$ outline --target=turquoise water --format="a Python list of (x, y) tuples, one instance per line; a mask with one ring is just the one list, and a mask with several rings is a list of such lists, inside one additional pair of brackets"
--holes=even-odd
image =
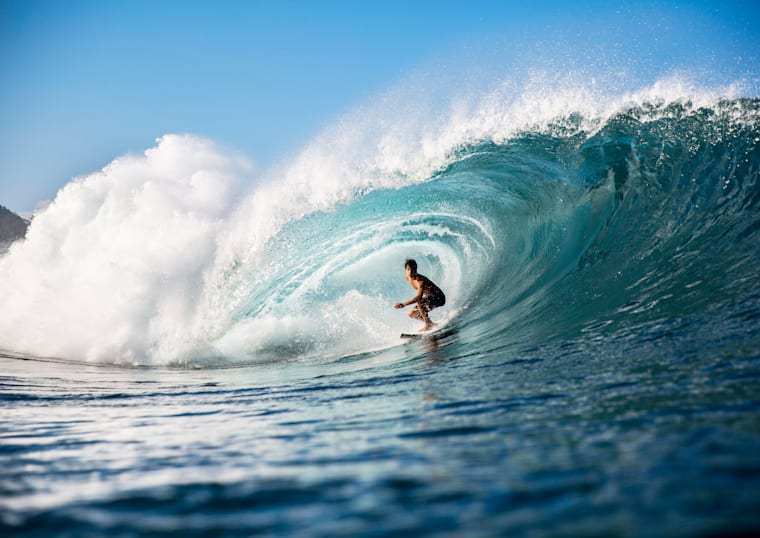
[[(48, 321), (39, 307), (55, 300), (35, 290), (36, 312), (27, 312), (8, 285), (2, 297), (15, 309), (5, 320), (0, 361), (0, 517), (5, 535), (41, 536), (226, 535), (441, 535), (452, 536), (699, 535), (750, 534), (760, 529), (760, 160), (759, 100), (715, 98), (703, 105), (680, 99), (627, 105), (593, 121), (579, 113), (559, 116), (541, 126), (524, 126), (504, 136), (461, 136), (432, 167), (362, 169), (372, 181), (337, 184), (286, 182), (283, 189), (263, 185), (229, 218), (210, 220), (179, 249), (156, 248), (173, 261), (158, 272), (111, 255), (115, 238), (91, 257), (76, 250), (81, 236), (97, 246), (93, 231), (129, 218), (122, 192), (99, 187), (114, 170), (72, 186), (48, 213), (59, 219), (72, 215), (58, 251), (42, 245), (41, 232), (60, 229), (42, 217), (38, 230), (0, 262), (6, 280), (25, 290), (21, 270), (44, 255), (49, 263), (36, 277), (57, 291), (56, 275), (96, 265), (86, 286), (120, 289), (113, 310), (90, 316), (61, 303)], [(432, 316), (444, 326), (435, 337), (403, 342), (397, 335), (417, 327), (391, 305), (414, 294), (403, 278), (404, 258), (416, 257), (422, 272), (441, 285), (449, 301)], [(214, 249), (203, 243), (209, 229)]]

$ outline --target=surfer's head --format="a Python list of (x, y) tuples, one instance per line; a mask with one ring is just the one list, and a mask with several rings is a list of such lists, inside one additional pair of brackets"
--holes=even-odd
[(417, 264), (415, 260), (413, 259), (406, 259), (405, 264), (404, 268), (409, 270), (410, 274), (414, 275), (417, 274)]

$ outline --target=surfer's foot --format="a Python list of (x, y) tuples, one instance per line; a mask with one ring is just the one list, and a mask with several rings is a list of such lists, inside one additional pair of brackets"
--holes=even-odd
[(436, 324), (432, 322), (425, 324), (419, 331), (420, 333), (425, 332), (431, 329), (436, 326)]

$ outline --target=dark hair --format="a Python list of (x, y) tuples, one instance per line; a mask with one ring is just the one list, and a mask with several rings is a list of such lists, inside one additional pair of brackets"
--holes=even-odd
[(413, 259), (406, 259), (405, 262), (405, 268), (407, 267), (411, 270), (412, 274), (416, 274), (417, 272), (417, 264), (415, 260)]

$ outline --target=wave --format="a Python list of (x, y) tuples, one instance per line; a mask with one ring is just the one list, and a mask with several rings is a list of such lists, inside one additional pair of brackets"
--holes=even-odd
[(611, 331), (635, 331), (640, 324), (711, 308), (730, 308), (757, 289), (758, 216), (760, 155), (759, 100), (736, 97), (737, 87), (703, 90), (675, 77), (630, 94), (606, 96), (576, 83), (531, 81), (519, 92), (498, 87), (477, 100), (453, 99), (446, 114), (403, 108), (393, 117), (382, 98), (374, 110), (363, 110), (342, 119), (288, 163), (258, 175), (247, 160), (191, 135), (167, 135), (143, 155), (121, 157), (96, 174), (73, 181), (59, 192), (53, 204), (35, 216), (25, 239), (0, 260), (0, 300), (6, 309), (0, 321), (0, 347), (23, 353), (126, 364), (201, 364), (337, 358), (398, 345), (398, 333), (410, 330), (410, 321), (391, 306), (413, 293), (403, 278), (403, 259), (414, 256), (423, 272), (445, 289), (449, 303), (435, 315), (456, 324), (476, 347), (594, 336)]

